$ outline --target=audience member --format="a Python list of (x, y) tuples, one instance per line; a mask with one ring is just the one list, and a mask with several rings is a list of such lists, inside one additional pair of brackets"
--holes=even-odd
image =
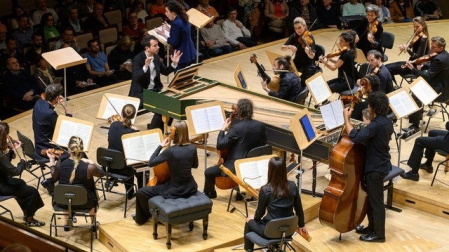
[(309, 28), (309, 30), (314, 30), (321, 27), (320, 21), (316, 19), (318, 18), (317, 13), (315, 9), (309, 1), (310, 0), (294, 0), (290, 6), (290, 11), (287, 25), (288, 25), (291, 32), (293, 32), (294, 31), (293, 22), (296, 17), (301, 17), (305, 20), (307, 25)]
[(2, 50), (6, 48), (6, 41), (5, 43), (7, 33), (7, 29), (5, 25), (1, 23), (0, 24), (0, 50)]
[(17, 59), (21, 67), (25, 67), (25, 62), (24, 57), (22, 53), (17, 47), (16, 39), (14, 37), (10, 36), (6, 38), (6, 48), (4, 49), (0, 58), (0, 66), (2, 71), (5, 70), (5, 65), (7, 61), (8, 58), (13, 57)]
[(156, 2), (151, 5), (148, 13), (150, 17), (161, 16), (161, 17), (165, 17), (165, 7), (164, 0), (156, 0)]
[(23, 16), (27, 16), (28, 18), (29, 25), (32, 26), (36, 24), (34, 23), (29, 15), (21, 6), (17, 5), (13, 10), (12, 17), (11, 16), (10, 26), (13, 31), (19, 27), (18, 22), (19, 17)]
[(54, 16), (51, 13), (47, 13), (43, 15), (42, 16), (39, 29), (40, 29), (39, 33), (43, 34), (43, 38), (46, 43), (50, 40), (49, 39), (60, 37), (60, 33), (59, 32), (55, 26)]
[(321, 22), (322, 22), (323, 28), (336, 28), (340, 26), (340, 19), (339, 21), (340, 12), (338, 6), (331, 1), (333, 0), (322, 0), (322, 5), (320, 5), (317, 9), (317, 15)]
[(94, 6), (94, 12), (89, 15), (84, 22), (84, 27), (89, 27), (89, 29), (93, 31), (94, 36), (98, 36), (98, 34), (99, 30), (103, 29), (109, 25), (108, 19), (104, 16), (103, 12), (104, 8), (102, 3), (96, 2)]
[(384, 5), (382, 0), (375, 0), (373, 4), (375, 4), (377, 7), (378, 5), (379, 13), (377, 20), (380, 22), (384, 23), (388, 23), (391, 21), (390, 10)]
[(66, 27), (62, 35), (61, 39), (58, 40), (54, 45), (52, 49), (52, 50), (56, 50), (62, 48), (62, 45), (65, 43), (69, 44), (76, 52), (79, 52), (80, 50), (75, 38), (73, 29), (69, 27)]
[(44, 14), (46, 14), (50, 13), (54, 18), (54, 24), (57, 24), (58, 19), (58, 15), (55, 10), (51, 8), (47, 8), (47, 5), (46, 0), (36, 0), (36, 2), (37, 10), (32, 13), (32, 20), (34, 24), (38, 24), (41, 23), (41, 19)]
[(109, 53), (108, 58), (109, 65), (111, 69), (115, 71), (114, 73), (119, 80), (127, 80), (131, 79), (132, 65), (133, 54), (130, 49), (134, 43), (131, 38), (125, 35), (117, 41), (116, 47)]
[(27, 16), (23, 15), (23, 16), (18, 17), (18, 27), (12, 34), (12, 35), (16, 40), (18, 48), (22, 49), (24, 45), (29, 44), (30, 44), (32, 39), (33, 29), (29, 24)]
[(224, 21), (222, 26), (226, 39), (234, 46), (238, 46), (238, 48), (243, 49), (254, 46), (258, 43), (251, 38), (251, 34), (247, 28), (243, 26), (241, 22), (236, 19), (237, 15), (237, 10), (231, 7), (228, 13), (228, 18)]
[(342, 16), (349, 16), (358, 15), (365, 16), (365, 6), (362, 4), (357, 1), (359, 0), (350, 0), (350, 1), (343, 5), (342, 8)]
[(168, 0), (169, 1), (167, 2), (176, 1), (182, 5), (184, 7), (185, 11), (188, 11), (190, 8), (189, 4), (187, 3), (183, 0)]
[(80, 17), (85, 17), (91, 15), (94, 11), (95, 4), (95, 0), (84, 0), (86, 1), (81, 1), (78, 6), (78, 8), (80, 12)]
[(390, 13), (391, 17), (394, 22), (412, 22), (413, 16), (414, 18), (413, 10), (412, 6), (409, 0), (394, 0), (394, 1), (390, 3)]
[[(289, 8), (285, 0), (269, 0), (265, 2), (265, 7), (264, 14), (268, 21), (268, 29), (274, 32), (284, 34), (286, 31), (285, 26), (287, 18), (289, 15)], [(229, 17), (229, 13), (228, 11), (228, 15)]]
[(434, 0), (419, 0), (415, 3), (414, 10), (414, 15), (417, 16), (421, 16), (425, 18), (425, 20), (434, 20), (439, 19), (443, 16), (437, 4)]
[(141, 22), (145, 22), (145, 20), (148, 15), (148, 14), (144, 6), (144, 3), (140, 0), (136, 0), (135, 2), (134, 0), (131, 10), (137, 13), (138, 18), (140, 21)]
[(47, 51), (45, 47), (43, 45), (43, 39), (42, 35), (38, 33), (34, 33), (32, 36), (31, 45), (31, 47), (25, 55), (24, 58), (26, 66), (30, 66), (36, 62), (37, 56), (38, 56)]
[(54, 72), (52, 70), (51, 66), (49, 66), (48, 62), (40, 55), (39, 55), (36, 61), (36, 70), (34, 75), (37, 85), (36, 94), (40, 94), (45, 92), (46, 87), (51, 84), (52, 84), (55, 78)]
[(199, 0), (199, 5), (195, 8), (200, 11), (204, 14), (210, 17), (212, 16), (216, 17), (216, 18), (220, 16), (217, 11), (213, 6), (209, 5), (209, 0)]
[(128, 24), (124, 26), (123, 31), (124, 35), (128, 35), (131, 39), (136, 40), (140, 39), (142, 30), (147, 29), (146, 25), (143, 22), (139, 21), (137, 13), (134, 11), (130, 11), (128, 15)]
[(75, 33), (82, 33), (84, 30), (84, 24), (83, 26), (78, 16), (78, 11), (77, 7), (73, 5), (74, 6), (71, 6), (69, 10), (69, 14), (67, 19), (62, 20), (62, 24), (61, 26), (65, 28), (68, 27), (72, 28)]
[(83, 55), (87, 59), (86, 66), (87, 70), (94, 82), (98, 85), (103, 86), (116, 83), (118, 81), (116, 76), (114, 75), (114, 71), (110, 70), (106, 54), (100, 51), (99, 43), (96, 39), (88, 40), (87, 46), (88, 45), (89, 52)]
[(254, 1), (251, 7), (248, 19), (250, 19), (248, 21), (250, 28), (249, 30), (253, 37), (257, 39), (258, 38), (260, 38), (261, 32), (263, 27), (263, 21), (262, 19), (263, 17), (261, 9), (261, 0), (254, 0)]
[(200, 31), (206, 47), (208, 48), (208, 53), (212, 56), (217, 56), (228, 53), (232, 52), (232, 47), (226, 38), (224, 33), (220, 26), (211, 21), (204, 28), (200, 29)]

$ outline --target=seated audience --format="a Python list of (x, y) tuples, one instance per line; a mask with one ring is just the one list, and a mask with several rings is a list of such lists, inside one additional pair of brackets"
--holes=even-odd
[(33, 28), (29, 26), (28, 17), (24, 15), (19, 17), (18, 18), (18, 27), (12, 34), (12, 35), (16, 40), (18, 48), (22, 49), (24, 45), (30, 44), (32, 39), (33, 32)]
[(35, 63), (38, 56), (47, 51), (46, 49), (43, 45), (43, 39), (42, 35), (38, 33), (34, 33), (32, 36), (31, 47), (25, 55), (24, 58), (26, 66), (30, 66)]
[(145, 22), (146, 17), (148, 17), (148, 14), (145, 7), (143, 2), (140, 0), (136, 0), (135, 2), (134, 0), (131, 10), (137, 13), (138, 19), (141, 23)]
[(309, 1), (310, 0), (296, 0), (291, 3), (290, 8), (290, 12), (288, 18), (288, 24), (290, 31), (290, 32), (294, 32), (293, 22), (296, 17), (302, 17), (306, 22), (307, 27), (309, 27), (309, 30), (314, 30), (318, 28), (321, 28), (321, 23), (318, 19), (317, 13), (316, 10)]
[(18, 5), (13, 9), (13, 11), (12, 16), (10, 22), (10, 26), (13, 31), (19, 27), (18, 23), (19, 17), (23, 16), (27, 16), (28, 17), (28, 21), (30, 26), (34, 26), (35, 24), (30, 16), (24, 9), (24, 8)]
[(434, 20), (439, 19), (443, 16), (437, 4), (434, 0), (419, 0), (415, 3), (414, 10), (414, 15), (416, 16), (420, 16), (425, 18), (425, 20)]
[(130, 49), (134, 43), (131, 38), (125, 35), (117, 41), (117, 44), (113, 50), (109, 53), (108, 58), (110, 69), (115, 71), (114, 73), (119, 80), (127, 80), (131, 79), (132, 65), (133, 54)]
[(324, 28), (336, 28), (340, 26), (340, 19), (339, 21), (340, 12), (338, 6), (330, 0), (322, 0), (322, 5), (320, 5), (317, 9), (317, 15), (320, 20), (321, 21)]
[(42, 19), (41, 19), (44, 14), (46, 14), (50, 13), (54, 18), (54, 24), (57, 24), (58, 22), (58, 15), (55, 10), (51, 8), (47, 8), (47, 4), (46, 0), (36, 0), (36, 2), (37, 10), (32, 13), (32, 20), (34, 24), (40, 24)]
[(35, 93), (39, 94), (44, 93), (46, 88), (48, 85), (53, 83), (55, 78), (54, 72), (53, 72), (51, 67), (45, 59), (40, 55), (39, 55), (36, 61), (36, 65), (37, 67), (34, 75), (36, 83), (38, 88)]
[(60, 37), (60, 33), (59, 32), (55, 26), (55, 22), (54, 17), (51, 13), (47, 13), (43, 15), (42, 16), (41, 21), (38, 30), (43, 36), (45, 43), (47, 43), (49, 39)]
[(78, 10), (76, 6), (74, 5), (70, 7), (69, 12), (68, 18), (64, 20), (61, 21), (62, 25), (60, 25), (64, 28), (69, 27), (73, 29), (74, 33), (82, 33), (84, 30), (84, 26), (81, 22), (78, 16)]
[(148, 13), (150, 17), (160, 16), (164, 18), (165, 16), (165, 7), (164, 0), (156, 0), (155, 3), (154, 3), (150, 6), (149, 13)]
[(130, 38), (134, 40), (138, 40), (141, 36), (142, 31), (148, 28), (146, 26), (143, 22), (139, 21), (137, 13), (134, 11), (130, 11), (128, 15), (128, 24), (124, 26), (123, 31), (124, 35), (126, 35), (130, 37)]
[(58, 40), (54, 45), (52, 49), (52, 50), (56, 50), (62, 48), (62, 46), (64, 43), (69, 45), (77, 52), (81, 51), (80, 50), (75, 38), (73, 29), (69, 27), (66, 27), (63, 32), (61, 39)]
[(4, 24), (0, 23), (0, 50), (2, 50), (6, 48), (6, 42), (5, 42), (7, 35), (7, 28)]
[(88, 27), (92, 32), (94, 36), (98, 36), (98, 34), (99, 30), (103, 29), (109, 26), (109, 23), (103, 12), (104, 8), (103, 4), (98, 2), (96, 2), (94, 8), (94, 12), (89, 15), (85, 20), (84, 23), (84, 27)]
[(213, 6), (209, 5), (209, 0), (199, 0), (199, 5), (195, 8), (200, 11), (204, 14), (210, 17), (212, 16), (216, 17), (216, 18), (220, 16), (217, 11)]
[(342, 8), (342, 16), (349, 16), (358, 15), (365, 16), (365, 6), (362, 4), (357, 1), (359, 0), (350, 0), (350, 1), (343, 5)]
[(208, 53), (212, 56), (217, 56), (228, 53), (232, 52), (232, 47), (226, 38), (224, 33), (220, 26), (211, 21), (204, 28), (200, 29), (201, 34), (205, 44), (208, 50)]
[(394, 22), (411, 22), (414, 17), (413, 10), (412, 6), (409, 0), (394, 0), (394, 1), (390, 3), (390, 13), (391, 17)]
[[(267, 19), (269, 31), (270, 30), (274, 32), (284, 34), (286, 31), (285, 27), (287, 18), (289, 15), (289, 8), (285, 0), (269, 0), (265, 2), (265, 8), (264, 13)], [(229, 12), (228, 15), (229, 17)]]
[(251, 38), (251, 34), (247, 28), (243, 26), (241, 22), (237, 20), (237, 10), (231, 7), (228, 13), (228, 18), (223, 22), (222, 26), (226, 39), (234, 46), (238, 46), (238, 48), (243, 49), (254, 46), (258, 43)]
[(110, 70), (107, 57), (103, 52), (100, 52), (100, 48), (97, 40), (93, 39), (88, 41), (87, 45), (88, 45), (89, 52), (83, 55), (87, 58), (86, 67), (88, 72), (95, 83), (100, 86), (103, 86), (113, 84), (118, 82), (117, 78), (114, 74), (114, 71)]
[(378, 21), (384, 23), (388, 23), (391, 21), (391, 17), (389, 8), (388, 8), (384, 5), (383, 4), (382, 0), (375, 0), (373, 4), (374, 4), (378, 7), (379, 11), (379, 14), (377, 18)]

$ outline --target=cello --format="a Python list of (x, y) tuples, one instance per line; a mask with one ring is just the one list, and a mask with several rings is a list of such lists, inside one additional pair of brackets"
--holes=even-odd
[(329, 167), (331, 174), (331, 179), (328, 186), (324, 191), (324, 195), (320, 204), (319, 215), (319, 219), (322, 224), (330, 227), (341, 233), (345, 233), (354, 229), (362, 222), (366, 215), (368, 207), (367, 194), (362, 187), (362, 183), (365, 160), (365, 147), (361, 144), (354, 144), (348, 136), (344, 136), (333, 149), (330, 155), (330, 160)]
[[(153, 178), (148, 181), (147, 186), (153, 186), (163, 184), (168, 181), (170, 177), (169, 168), (167, 161), (166, 161), (154, 166), (153, 170), (154, 174)], [(176, 132), (176, 129), (173, 125), (170, 129), (171, 131), (168, 137), (170, 141), (172, 141), (174, 137)]]

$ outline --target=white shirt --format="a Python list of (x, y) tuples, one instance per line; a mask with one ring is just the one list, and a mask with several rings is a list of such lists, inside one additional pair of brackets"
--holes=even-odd
[(223, 22), (222, 26), (226, 39), (233, 45), (238, 45), (239, 43), (236, 38), (243, 37), (250, 37), (251, 35), (250, 31), (246, 28), (245, 27), (239, 28), (236, 24), (236, 22), (241, 22), (237, 20), (233, 22), (228, 19), (227, 19)]

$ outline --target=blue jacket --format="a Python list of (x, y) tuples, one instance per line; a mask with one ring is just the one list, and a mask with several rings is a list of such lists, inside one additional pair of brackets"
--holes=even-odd
[(167, 42), (172, 45), (175, 50), (179, 50), (183, 53), (178, 64), (188, 63), (192, 62), (196, 59), (197, 53), (193, 42), (191, 36), (191, 30), (189, 22), (184, 22), (178, 15), (171, 24), (170, 35), (167, 39)]

